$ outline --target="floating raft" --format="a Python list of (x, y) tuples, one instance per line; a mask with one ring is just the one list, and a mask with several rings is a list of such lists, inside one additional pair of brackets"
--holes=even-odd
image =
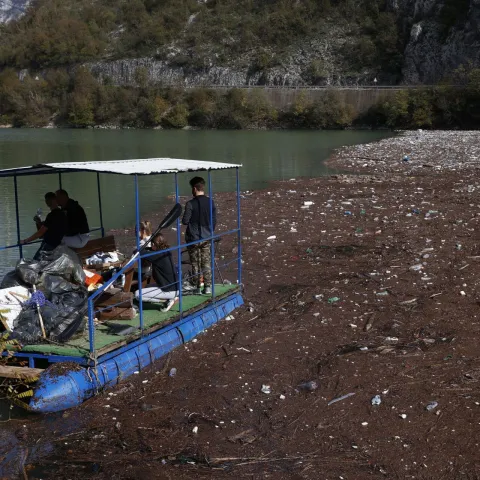
[[(88, 347), (88, 334), (63, 345), (51, 344), (27, 345), (19, 352), (9, 352), (19, 360), (28, 360), (29, 367), (17, 367), (0, 377), (9, 378), (38, 378), (37, 382), (31, 385), (33, 396), (21, 398), (25, 408), (32, 412), (45, 413), (56, 412), (77, 406), (107, 388), (112, 387), (129, 376), (147, 367), (180, 345), (188, 342), (243, 304), (243, 300), (238, 285), (215, 285), (216, 296), (215, 301), (204, 296), (195, 295), (183, 297), (183, 316), (181, 317), (177, 305), (170, 312), (162, 313), (154, 305), (147, 311), (148, 305), (144, 304), (144, 329), (142, 333), (125, 337), (109, 334), (106, 326), (98, 325), (95, 331), (95, 341), (96, 359), (91, 359)], [(126, 326), (139, 326), (138, 317), (130, 321), (116, 321)], [(46, 362), (48, 369), (35, 368)]]

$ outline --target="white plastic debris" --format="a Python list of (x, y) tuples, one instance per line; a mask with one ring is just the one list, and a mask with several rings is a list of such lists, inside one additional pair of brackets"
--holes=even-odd
[(386, 337), (385, 340), (385, 342), (390, 343), (394, 343), (398, 342), (399, 339), (396, 337)]
[(405, 419), (407, 418), (407, 415), (405, 414), (400, 414), (400, 416), (399, 414), (400, 418)]
[(280, 400), (285, 400), (286, 396), (285, 398), (285, 395), (281, 394), (279, 397)]
[(271, 387), (268, 385), (262, 385), (261, 392), (265, 394), (270, 394), (271, 392)]
[(195, 426), (192, 431), (195, 435), (196, 434), (198, 433), (198, 426)]
[(306, 201), (302, 204), (307, 207), (314, 205), (314, 202), (312, 201)]
[(268, 241), (275, 240), (277, 237), (274, 235), (267, 238)]

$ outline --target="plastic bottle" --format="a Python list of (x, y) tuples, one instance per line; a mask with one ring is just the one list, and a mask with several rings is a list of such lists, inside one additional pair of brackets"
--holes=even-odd
[(42, 208), (38, 208), (34, 217), (34, 221), (37, 222), (41, 222), (43, 221), (42, 216), (43, 212)]

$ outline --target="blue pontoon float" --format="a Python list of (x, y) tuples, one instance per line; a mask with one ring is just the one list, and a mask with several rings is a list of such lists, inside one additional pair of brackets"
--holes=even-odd
[[(60, 189), (63, 175), (79, 172), (92, 172), (97, 178), (100, 227), (92, 229), (105, 238), (102, 210), (101, 175), (130, 175), (134, 177), (137, 248), (140, 244), (139, 233), (140, 218), (139, 185), (142, 175), (171, 175), (174, 179), (176, 204), (180, 202), (178, 175), (184, 172), (207, 172), (208, 192), (212, 198), (212, 170), (234, 169), (236, 176), (236, 227), (226, 232), (217, 232), (210, 238), (212, 253), (212, 295), (183, 295), (181, 286), (179, 302), (167, 313), (142, 302), (142, 282), (139, 282), (140, 298), (138, 304), (138, 314), (134, 320), (121, 322), (127, 325), (138, 327), (134, 334), (124, 337), (109, 334), (100, 323), (95, 322), (96, 311), (95, 300), (132, 266), (132, 261), (122, 268), (105, 284), (88, 297), (88, 331), (82, 336), (63, 345), (48, 342), (24, 346), (19, 350), (1, 352), (3, 356), (13, 356), (8, 364), (26, 365), (14, 368), (27, 373), (37, 374), (38, 380), (33, 385), (33, 396), (24, 398), (25, 408), (34, 412), (55, 412), (76, 406), (105, 389), (115, 385), (125, 378), (145, 368), (178, 346), (189, 341), (243, 304), (241, 293), (242, 279), (239, 165), (211, 162), (177, 159), (156, 158), (148, 159), (95, 162), (42, 164), (34, 166), (0, 170), (0, 178), (13, 178), (16, 210), (17, 244), (0, 247), (0, 250), (18, 249), (19, 257), (23, 258), (23, 247), (20, 243), (19, 195), (17, 181), (18, 177), (44, 175), (58, 175)], [(220, 267), (233, 269), (237, 276), (236, 281), (227, 284), (215, 282), (215, 245), (220, 237), (233, 236), (237, 245), (235, 257)], [(176, 260), (179, 282), (183, 282), (181, 254), (185, 248), (200, 242), (182, 243), (180, 219), (176, 219), (177, 244), (169, 249)], [(147, 251), (141, 253), (133, 262), (137, 264), (138, 277), (142, 279), (142, 260), (152, 254)]]

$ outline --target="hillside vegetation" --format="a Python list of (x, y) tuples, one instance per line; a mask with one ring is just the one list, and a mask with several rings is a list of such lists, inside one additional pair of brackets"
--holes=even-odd
[[(183, 72), (201, 72), (219, 64), (233, 70), (239, 67), (258, 73), (257, 78), (280, 65), (301, 66), (301, 78), (304, 83), (314, 85), (323, 83), (333, 63), (344, 78), (378, 78), (394, 84), (400, 80), (411, 23), (416, 19), (401, 18), (403, 1), (363, 0), (34, 0), (24, 16), (0, 27), (0, 124), (41, 127), (50, 124), (75, 127), (105, 126), (147, 128), (339, 128), (358, 126), (417, 128), (480, 127), (480, 74), (474, 63), (451, 74), (442, 86), (402, 92), (361, 115), (331, 90), (320, 101), (310, 102), (300, 94), (293, 105), (281, 111), (273, 107), (260, 91), (247, 92), (233, 89), (226, 94), (204, 89), (186, 91), (162, 86), (145, 67), (131, 68), (132, 82), (114, 84), (112, 77), (93, 74), (87, 62), (97, 61), (104, 67), (105, 61), (146, 56), (165, 61), (166, 68), (181, 67)], [(470, 0), (438, 0), (429, 19), (446, 39), (468, 17), (474, 18)], [(394, 4), (398, 7), (394, 12), (387, 9)], [(434, 35), (427, 29), (426, 39)]]
[[(333, 29), (340, 30), (345, 38), (336, 54), (343, 59), (352, 71), (374, 68), (395, 76), (400, 75), (403, 45), (394, 13), (386, 11), (386, 0), (101, 0), (36, 0), (22, 18), (1, 27), (0, 66), (35, 69), (64, 66), (96, 59), (110, 59), (149, 55), (171, 60), (173, 64), (202, 68), (212, 63), (225, 64), (245, 61), (254, 69), (264, 69), (282, 62), (283, 54), (292, 44), (320, 38), (327, 40)], [(322, 72), (322, 60), (311, 63), (310, 72), (313, 81)]]

